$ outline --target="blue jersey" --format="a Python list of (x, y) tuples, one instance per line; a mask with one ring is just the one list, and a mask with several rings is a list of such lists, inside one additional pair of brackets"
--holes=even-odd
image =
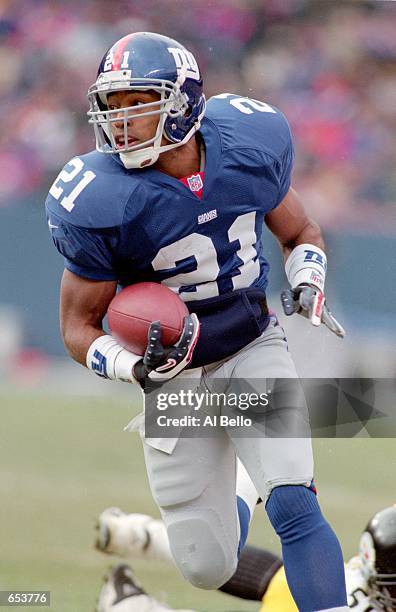
[(203, 192), (201, 200), (179, 180), (152, 168), (126, 170), (117, 156), (94, 151), (71, 160), (64, 168), (52, 186), (46, 202), (48, 222), (55, 245), (64, 258), (66, 268), (77, 275), (94, 280), (115, 280), (122, 286), (142, 281), (161, 282), (174, 290), (188, 303), (219, 298), (225, 294), (250, 288), (264, 292), (267, 284), (268, 268), (261, 239), (264, 216), (279, 204), (289, 189), (293, 158), (293, 147), (289, 126), (281, 112), (261, 102), (228, 94), (221, 94), (210, 99), (200, 130), (206, 153)]

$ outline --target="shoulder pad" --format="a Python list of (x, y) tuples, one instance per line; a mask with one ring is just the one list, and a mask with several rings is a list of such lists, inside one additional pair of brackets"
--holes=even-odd
[(273, 157), (279, 158), (291, 143), (290, 127), (283, 113), (276, 108), (264, 102), (245, 97), (227, 93), (214, 96), (208, 100), (206, 115), (218, 128), (225, 148), (246, 147), (253, 148), (269, 154)]
[(113, 156), (94, 151), (85, 155), (75, 157), (66, 164), (50, 188), (46, 203), (47, 213), (54, 214), (68, 223), (83, 228), (101, 228), (118, 226), (122, 221), (125, 208), (128, 201), (138, 184), (139, 180), (137, 175), (124, 169)]

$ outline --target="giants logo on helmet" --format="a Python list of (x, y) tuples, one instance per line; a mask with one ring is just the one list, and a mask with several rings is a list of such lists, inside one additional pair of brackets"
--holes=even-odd
[(192, 78), (200, 81), (200, 74), (199, 70), (198, 65), (193, 55), (189, 51), (174, 47), (168, 47), (168, 50), (172, 55), (175, 61), (177, 70), (178, 76), (184, 76), (184, 78)]

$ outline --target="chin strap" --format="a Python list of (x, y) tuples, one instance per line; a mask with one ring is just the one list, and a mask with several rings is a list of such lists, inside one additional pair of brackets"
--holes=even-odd
[[(184, 145), (191, 139), (195, 132), (199, 130), (200, 126), (200, 121), (199, 120), (181, 142), (157, 147), (153, 145), (140, 150), (134, 151), (127, 153), (119, 153), (122, 162), (126, 169), (141, 169), (145, 167), (153, 165), (158, 159), (160, 154)], [(205, 164), (205, 153), (203, 157)]]
[(154, 146), (150, 146), (138, 151), (131, 152), (127, 153), (120, 153), (120, 158), (123, 164), (126, 169), (140, 169), (149, 166), (153, 165), (158, 159), (160, 154), (160, 150), (155, 150)]

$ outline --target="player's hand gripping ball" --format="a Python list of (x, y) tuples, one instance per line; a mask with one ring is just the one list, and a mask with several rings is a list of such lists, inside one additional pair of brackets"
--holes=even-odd
[(185, 304), (178, 295), (163, 285), (150, 282), (144, 282), (129, 286), (116, 295), (111, 302), (108, 309), (108, 318), (109, 326), (113, 336), (126, 348), (134, 353), (144, 357), (134, 366), (134, 376), (144, 389), (148, 380), (158, 383), (171, 379), (188, 366), (192, 358), (193, 351), (199, 336), (199, 322), (196, 314), (190, 314)]

